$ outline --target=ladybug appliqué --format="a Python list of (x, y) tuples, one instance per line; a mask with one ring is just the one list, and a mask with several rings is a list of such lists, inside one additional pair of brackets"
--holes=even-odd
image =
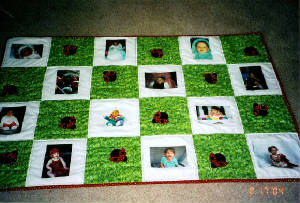
[(65, 117), (61, 119), (61, 124), (60, 122), (59, 127), (66, 129), (75, 129), (76, 127), (76, 118), (73, 116), (69, 117)]
[(257, 49), (252, 46), (248, 47), (247, 46), (244, 50), (245, 55), (248, 56), (256, 56), (260, 54), (258, 52)]
[(124, 148), (121, 148), (121, 150), (119, 149), (115, 149), (110, 153), (110, 157), (109, 160), (113, 162), (126, 162), (127, 160), (126, 152)]
[(155, 123), (164, 124), (168, 123), (168, 115), (167, 113), (158, 111), (158, 112), (155, 113), (153, 119), (152, 118), (152, 123)]
[(3, 153), (0, 153), (0, 167), (2, 163), (3, 164), (6, 164), (11, 166), (12, 165), (17, 161), (18, 153), (18, 152), (16, 149), (15, 151)]
[(207, 74), (203, 74), (203, 76), (208, 83), (212, 84), (216, 84), (217, 82), (217, 74), (215, 73), (208, 74), (207, 72)]
[(158, 58), (162, 58), (163, 57), (163, 53), (162, 49), (152, 49), (150, 52), (153, 57)]
[(114, 71), (104, 71), (103, 74), (103, 78), (106, 83), (115, 81), (117, 77), (117, 73)]
[(267, 115), (268, 113), (268, 108), (269, 110), (268, 106), (261, 104), (254, 103), (253, 106), (253, 114), (256, 116), (263, 116), (263, 117)]
[(3, 87), (2, 95), (3, 97), (7, 95), (16, 95), (18, 92), (17, 86), (8, 84)]
[(66, 55), (67, 56), (76, 54), (77, 50), (78, 47), (73, 45), (65, 45), (64, 48), (63, 52), (65, 56)]
[(225, 161), (227, 160), (226, 159), (224, 155), (220, 153), (215, 153), (217, 154), (211, 153), (209, 157), (209, 159), (211, 163), (211, 167), (214, 168), (220, 167), (224, 167), (229, 163)]

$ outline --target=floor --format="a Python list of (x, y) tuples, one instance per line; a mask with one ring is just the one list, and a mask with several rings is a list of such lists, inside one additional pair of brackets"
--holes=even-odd
[[(3, 56), (5, 41), (8, 37), (19, 36), (117, 36), (140, 35), (191, 35), (226, 34), (256, 32), (262, 32), (273, 60), (292, 110), (299, 126), (299, 111), (300, 107), (299, 96), (299, 1), (295, 0), (225, 0), (221, 1), (215, 0), (166, 0), (162, 1), (148, 0), (113, 0), (107, 1), (103, 0), (67, 1), (12, 0), (0, 2), (0, 56)], [(299, 182), (284, 183), (280, 182), (272, 182), (270, 183), (222, 183), (153, 185), (94, 187), (89, 188), (55, 189), (23, 191), (0, 192), (0, 200), (6, 202), (12, 201), (47, 202), (96, 202), (214, 202), (294, 202), (299, 201)]]

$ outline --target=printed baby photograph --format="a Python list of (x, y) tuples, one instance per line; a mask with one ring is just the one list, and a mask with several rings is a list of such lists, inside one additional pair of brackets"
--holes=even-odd
[(194, 59), (206, 59), (211, 60), (213, 58), (212, 56), (208, 38), (192, 38), (190, 39), (192, 52), (193, 53)]
[(72, 150), (72, 144), (59, 144), (55, 145), (47, 145), (47, 147), (45, 155), (43, 167), (42, 178), (52, 178), (65, 176), (69, 176), (70, 167)]
[(43, 50), (43, 44), (34, 44), (36, 45), (30, 44), (12, 44), (11, 48), (10, 57), (10, 58), (15, 59), (38, 59), (42, 58)]
[(199, 120), (205, 121), (206, 120), (219, 120), (217, 121), (227, 120), (231, 118), (230, 113), (230, 107), (228, 106), (196, 106), (197, 118)]
[(75, 71), (71, 70), (58, 70), (57, 73), (56, 83), (55, 94), (78, 94), (79, 80), (80, 71), (78, 70)]
[(3, 135), (9, 135), (13, 134), (20, 133), (22, 126), (23, 121), (26, 109), (26, 106), (22, 106), (18, 107), (0, 107), (0, 116), (1, 120), (0, 127), (0, 136)]
[(247, 67), (240, 67), (240, 69), (246, 90), (253, 90), (268, 89), (266, 82), (266, 81), (262, 72), (262, 70), (260, 66), (249, 66)]
[(106, 40), (105, 55), (105, 59), (111, 61), (121, 61), (126, 59), (126, 41), (125, 39), (123, 40)]
[(184, 146), (178, 146), (174, 147), (150, 147), (150, 153), (151, 167), (157, 168), (161, 168), (180, 167), (184, 167), (188, 165), (186, 155), (186, 147)]
[(177, 79), (176, 72), (163, 72), (161, 73), (145, 73), (145, 83), (146, 88), (160, 89), (164, 89), (177, 88)]

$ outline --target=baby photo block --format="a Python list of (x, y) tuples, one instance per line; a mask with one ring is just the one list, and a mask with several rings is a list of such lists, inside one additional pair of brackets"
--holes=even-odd
[(137, 65), (137, 50), (136, 41), (137, 41), (135, 37), (97, 37), (95, 38), (94, 49), (94, 60), (93, 65), (96, 66), (119, 65)]
[(139, 93), (139, 97), (161, 97), (176, 96), (185, 97), (186, 95), (185, 89), (183, 72), (181, 66), (171, 65), (159, 65), (155, 66), (138, 66), (138, 75)]
[(189, 64), (226, 64), (222, 48), (222, 45), (220, 40), (219, 37), (194, 36), (186, 36), (184, 37), (179, 37), (178, 40), (179, 40), (180, 54), (182, 60), (182, 64), (184, 65)]
[(5, 52), (2, 64), (2, 67), (43, 67), (47, 66), (50, 51), (51, 43), (51, 37), (43, 37), (39, 38), (29, 37), (24, 38), (20, 37), (16, 38), (12, 38), (7, 41)]
[(64, 100), (89, 99), (90, 97), (91, 78), (92, 72), (92, 67), (86, 67), (82, 66), (76, 67), (69, 67), (48, 67), (46, 72), (45, 77), (44, 85), (42, 93), (42, 100)]
[(225, 133), (234, 134), (244, 133), (239, 113), (234, 97), (225, 97), (219, 96), (221, 97), (192, 97), (188, 98), (188, 104), (193, 134), (204, 134)]

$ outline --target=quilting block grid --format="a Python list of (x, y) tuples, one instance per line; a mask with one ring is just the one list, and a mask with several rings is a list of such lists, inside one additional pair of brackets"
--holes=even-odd
[[(0, 78), (1, 103), (0, 114), (1, 119), (0, 136), (13, 138), (0, 141), (0, 168), (1, 180), (0, 189), (3, 189), (72, 184), (121, 184), (155, 181), (202, 180), (213, 181), (239, 179), (246, 181), (254, 181), (271, 177), (281, 177), (283, 182), (288, 178), (299, 178), (298, 174), (291, 175), (288, 167), (276, 167), (271, 157), (264, 156), (264, 163), (281, 175), (274, 176), (258, 170), (256, 161), (252, 147), (253, 141), (248, 137), (254, 134), (259, 134), (260, 138), (268, 140), (267, 144), (259, 146), (262, 153), (272, 155), (268, 148), (272, 145), (278, 145), (278, 136), (285, 137), (286, 142), (292, 141), (299, 149), (299, 138), (281, 92), (277, 91), (275, 95), (267, 92), (255, 94), (265, 88), (264, 77), (259, 67), (269, 62), (273, 80), (279, 88), (272, 65), (260, 34), (205, 37), (198, 36), (170, 37), (114, 37), (108, 38), (80, 37), (49, 37), (43, 44), (44, 49), (36, 45), (42, 42), (43, 38), (16, 39), (19, 43), (12, 44), (14, 39), (8, 41), (3, 62), (12, 60), (17, 62), (15, 66), (2, 63)], [(226, 132), (210, 133), (197, 127), (197, 131), (193, 130), (200, 122), (221, 127), (232, 119), (232, 107), (237, 109), (237, 120), (241, 121), (240, 127), (244, 133), (230, 133)], [(39, 107), (36, 122), (33, 115), (24, 117), (24, 110), (8, 105), (17, 102), (39, 102)], [(20, 120), (22, 124), (34, 122), (35, 129), (32, 137), (13, 141), (21, 131), (19, 125), (14, 119)], [(56, 67), (62, 67), (61, 72), (56, 72), (52, 78), (52, 87), (47, 91), (56, 97), (43, 102), (42, 91), (48, 84), (46, 74)], [(181, 165), (167, 169), (161, 168), (169, 165), (155, 165), (153, 160), (160, 162), (169, 153), (175, 153)], [(214, 102), (203, 103), (203, 98), (217, 98), (230, 97), (234, 103), (230, 105)], [(219, 42), (217, 51), (223, 56), (222, 62), (213, 62), (215, 51), (209, 56), (210, 47), (214, 48), (214, 38)], [(292, 150), (284, 155), (291, 158), (289, 165), (296, 169), (300, 161), (295, 159), (297, 152)], [(102, 60), (126, 60), (126, 53), (134, 64), (127, 64), (123, 61), (105, 61), (105, 64), (94, 64), (104, 53)], [(230, 73), (229, 66), (239, 79), (239, 88), (246, 92), (244, 96), (235, 93), (237, 81)], [(75, 99), (82, 80), (86, 81), (85, 89), (80, 89), (89, 97)], [(185, 52), (190, 47), (189, 56), (194, 63), (183, 63)], [(74, 170), (80, 172), (80, 182), (73, 181)], [(135, 121), (137, 127), (122, 134), (122, 128), (127, 129), (128, 122), (133, 128)], [(80, 72), (88, 67), (91, 72), (80, 79)], [(79, 153), (72, 150), (80, 150), (84, 163), (73, 157)], [(29, 162), (38, 156), (41, 163)], [(173, 175), (166, 179), (163, 175), (168, 171)], [(284, 145), (280, 145), (279, 153), (284, 153)], [(192, 105), (188, 101), (192, 99), (199, 102)], [(38, 62), (34, 57), (42, 58), (43, 63)], [(94, 129), (93, 135), (89, 135), (89, 129)], [(90, 125), (103, 125), (102, 129)], [(194, 160), (192, 164), (188, 165), (188, 160)], [(42, 168), (35, 164), (45, 164)], [(129, 100), (135, 103), (125, 104)], [(105, 137), (100, 135), (106, 131)], [(69, 100), (69, 95), (75, 98)], [(131, 110), (124, 111), (123, 107)], [(98, 104), (97, 108), (91, 104)], [(151, 166), (147, 163), (151, 159)], [(252, 65), (257, 67), (247, 68)]]

